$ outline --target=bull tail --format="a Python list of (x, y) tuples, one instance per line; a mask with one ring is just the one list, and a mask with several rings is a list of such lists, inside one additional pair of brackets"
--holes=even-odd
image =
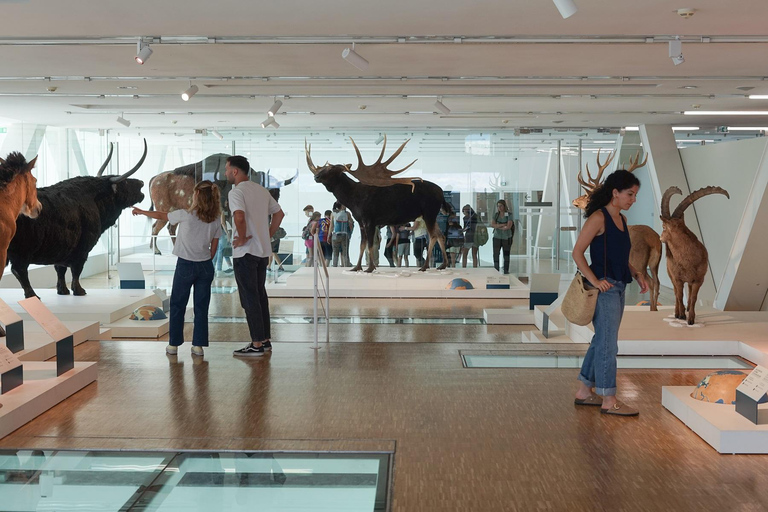
[(451, 204), (444, 200), (442, 204), (441, 208), (445, 213), (449, 215), (449, 216), (453, 214), (454, 212), (453, 206)]

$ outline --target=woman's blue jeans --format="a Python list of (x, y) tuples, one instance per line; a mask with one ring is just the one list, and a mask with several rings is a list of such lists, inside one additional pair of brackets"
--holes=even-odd
[(599, 293), (593, 321), (595, 333), (584, 359), (578, 379), (587, 386), (595, 389), (595, 393), (602, 396), (614, 396), (616, 392), (616, 385), (618, 342), (618, 333), (624, 309), (626, 283), (616, 281), (610, 278), (605, 279), (614, 286), (607, 291)]
[(170, 303), (169, 344), (173, 346), (180, 346), (184, 341), (184, 318), (191, 290), (194, 285), (194, 293), (193, 297), (194, 313), (193, 346), (208, 346), (208, 314), (211, 295), (211, 287), (214, 277), (214, 267), (211, 260), (196, 262), (178, 258), (174, 275)]

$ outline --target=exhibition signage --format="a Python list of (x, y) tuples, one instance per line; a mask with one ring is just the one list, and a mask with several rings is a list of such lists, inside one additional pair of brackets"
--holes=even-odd
[(17, 353), (24, 350), (24, 340), (23, 321), (21, 317), (12, 310), (10, 306), (0, 298), (0, 324), (6, 329), (6, 345), (12, 353)]
[(766, 395), (768, 392), (768, 368), (758, 365), (742, 382), (736, 389), (736, 402), (735, 406), (736, 412), (753, 422), (754, 424), (758, 424), (758, 404), (767, 402)]
[(4, 394), (13, 389), (19, 386), (23, 383), (23, 367), (21, 363), (8, 347), (0, 345), (0, 394)]
[(41, 303), (38, 297), (32, 297), (18, 302), (32, 317), (53, 339), (56, 343), (57, 371), (57, 377), (74, 368), (74, 354), (73, 335), (61, 321), (46, 307)]

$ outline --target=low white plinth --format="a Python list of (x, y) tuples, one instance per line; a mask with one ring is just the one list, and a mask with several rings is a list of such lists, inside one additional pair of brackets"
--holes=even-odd
[(520, 306), (506, 309), (484, 309), (484, 318), (487, 325), (534, 325), (534, 316), (533, 311), (526, 306)]
[(4, 437), (96, 380), (97, 376), (97, 362), (75, 362), (75, 367), (60, 377), (56, 377), (56, 362), (24, 362), (24, 384), (0, 396), (0, 438)]
[[(37, 289), (36, 292), (45, 306), (60, 320), (96, 321), (105, 324), (117, 321), (131, 314), (133, 310), (142, 305), (162, 306), (160, 299), (150, 290), (90, 289), (85, 296), (63, 295), (58, 295), (55, 289)], [(25, 320), (32, 318), (17, 303), (25, 298), (22, 289), (0, 289), (0, 297), (14, 309)]]
[[(44, 361), (56, 356), (56, 349), (55, 342), (43, 329), (40, 325), (33, 321), (29, 320), (24, 320), (24, 350), (16, 354), (21, 361)], [(78, 321), (67, 321), (63, 323), (73, 333), (73, 344), (76, 346), (89, 340), (97, 340), (102, 339), (98, 322)]]
[[(380, 267), (373, 273), (351, 272), (349, 268), (328, 268), (330, 276), (330, 293), (332, 297), (379, 298), (516, 298), (528, 299), (529, 295), (529, 288), (513, 276), (510, 276), (510, 289), (486, 289), (487, 278), (501, 276), (494, 268), (452, 268), (441, 271), (431, 269), (426, 272), (419, 272), (417, 267), (401, 268)], [(285, 283), (277, 284), (267, 284), (268, 294), (272, 297), (313, 297), (314, 274), (312, 268), (301, 268), (286, 278)], [(454, 278), (462, 278), (468, 280), (475, 287), (471, 290), (452, 290), (447, 288)]]
[[(156, 339), (168, 333), (169, 331), (169, 319), (143, 321), (131, 320), (128, 316), (117, 321), (104, 326), (110, 328), (110, 338), (105, 339), (120, 338), (145, 339)], [(185, 322), (192, 322), (194, 318), (192, 307), (187, 307), (185, 314)]]
[[(691, 386), (664, 386), (662, 390), (662, 405), (666, 408), (705, 441), (720, 453), (729, 454), (768, 454), (768, 424), (755, 425), (745, 418), (735, 412), (735, 405), (715, 404), (695, 400), (689, 396), (695, 388)], [(759, 406), (759, 420), (768, 419), (768, 404)]]

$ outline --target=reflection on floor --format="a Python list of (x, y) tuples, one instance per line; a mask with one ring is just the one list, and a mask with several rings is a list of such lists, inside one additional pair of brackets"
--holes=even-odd
[(275, 511), (314, 510), (385, 511), (388, 505), (389, 454), (365, 454), (240, 452), (182, 453), (56, 451), (51, 450), (0, 451), (0, 493), (3, 510), (145, 510), (168, 511), (211, 510), (251, 511), (257, 503), (258, 509)]

